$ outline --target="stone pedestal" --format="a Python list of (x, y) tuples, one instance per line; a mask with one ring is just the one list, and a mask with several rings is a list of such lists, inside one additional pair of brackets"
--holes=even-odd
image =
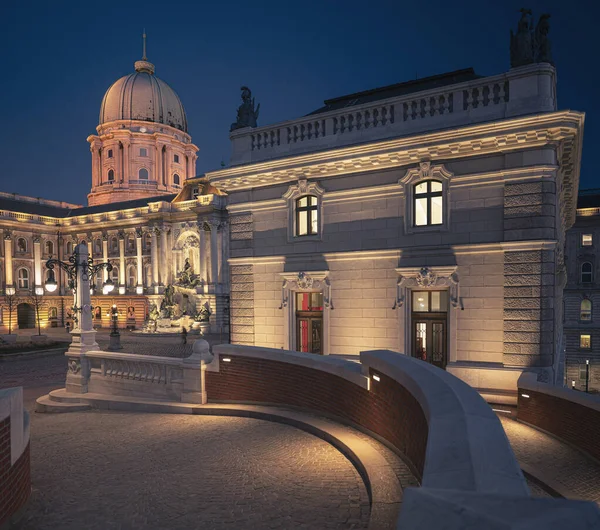
[(183, 389), (181, 397), (181, 402), (188, 403), (206, 404), (207, 400), (205, 377), (206, 365), (213, 361), (213, 356), (210, 351), (208, 342), (202, 339), (197, 339), (193, 345), (193, 352), (191, 356), (183, 360)]
[(112, 333), (110, 334), (108, 351), (117, 351), (122, 349), (122, 346), (120, 340), (120, 333), (116, 332), (118, 333)]

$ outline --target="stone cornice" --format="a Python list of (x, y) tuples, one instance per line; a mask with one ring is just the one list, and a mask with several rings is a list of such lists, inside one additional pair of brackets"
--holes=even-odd
[(254, 164), (243, 165), (207, 173), (206, 178), (225, 190), (240, 190), (263, 185), (272, 185), (296, 180), (301, 177), (310, 178), (321, 178), (409, 165), (425, 160), (444, 160), (469, 156), (531, 148), (560, 143), (569, 138), (577, 138), (582, 132), (584, 114), (572, 111), (562, 111), (499, 121), (382, 141), (371, 142), (355, 146), (328, 150), (303, 155), (287, 157)]

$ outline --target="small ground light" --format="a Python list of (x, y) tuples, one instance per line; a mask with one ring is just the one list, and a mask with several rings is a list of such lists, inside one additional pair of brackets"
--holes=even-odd
[(575, 389), (575, 384), (576, 384), (575, 380), (572, 380), (572, 389)]
[(231, 362), (231, 358), (223, 358), (222, 361), (225, 362)]
[(373, 375), (372, 378), (376, 381), (380, 381), (380, 377), (377, 375)]
[(528, 394), (522, 393), (521, 396), (525, 398), (529, 398), (530, 396)]

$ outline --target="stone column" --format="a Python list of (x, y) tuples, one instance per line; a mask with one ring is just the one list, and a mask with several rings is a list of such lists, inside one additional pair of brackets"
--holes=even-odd
[(221, 256), (222, 260), (221, 273), (221, 283), (229, 283), (229, 268), (228, 264), (229, 252), (229, 225), (228, 221), (224, 221), (221, 226), (222, 226), (221, 236), (222, 238), (222, 247)]
[(173, 163), (173, 152), (171, 146), (167, 146), (166, 151), (165, 175), (163, 175), (163, 185), (168, 186), (171, 176), (171, 170)]
[(125, 266), (125, 235), (121, 230), (118, 235), (119, 241), (119, 283), (118, 290), (119, 294), (125, 294), (126, 289)]
[(34, 287), (42, 287), (42, 274), (41, 251), (41, 241), (39, 236), (34, 236), (33, 241), (34, 267), (34, 275), (35, 283)]
[(143, 294), (143, 279), (142, 256), (142, 229), (136, 229), (136, 253), (137, 275), (137, 281), (136, 294)]
[(161, 248), (160, 257), (161, 255), (160, 280), (162, 285), (168, 285), (169, 269), (169, 262), (168, 239), (168, 227), (163, 227), (161, 231)]
[(210, 258), (211, 276), (210, 280), (215, 286), (215, 291), (219, 280), (218, 275), (218, 230), (219, 222), (216, 220), (210, 220), (208, 223), (210, 227)]
[(195, 176), (196, 172), (196, 162), (198, 157), (194, 154), (192, 157), (191, 172), (191, 174), (189, 178), (193, 178)]
[(100, 183), (100, 177), (101, 173), (99, 165), (99, 156), (97, 147), (95, 144), (91, 144), (90, 147), (92, 162), (93, 186), (98, 186)]
[(11, 287), (14, 285), (13, 280), (13, 273), (12, 250), (12, 234), (6, 232), (4, 236), (5, 264), (5, 287)]
[(89, 361), (85, 357), (86, 352), (100, 349), (95, 340), (96, 333), (93, 329), (92, 312), (88, 269), (88, 249), (86, 244), (78, 244), (75, 249), (75, 257), (77, 265), (77, 288), (74, 294), (74, 305), (78, 308), (76, 321), (72, 333), (72, 341), (65, 355), (69, 358), (66, 382), (66, 388), (67, 392), (86, 393), (87, 389), (90, 371)]
[[(107, 262), (108, 260), (108, 235), (109, 234), (105, 233), (102, 236), (102, 246), (103, 258), (103, 262)], [(108, 271), (105, 269), (103, 269), (103, 282), (106, 282), (108, 278)]]
[(151, 262), (153, 285), (155, 294), (158, 294), (159, 290), (159, 273), (158, 269), (157, 238), (157, 229), (153, 228), (151, 231)]
[(202, 220), (199, 224), (199, 248), (200, 270), (200, 277), (204, 282), (208, 283), (208, 280), (206, 268), (206, 249), (205, 236), (204, 223)]
[(126, 141), (123, 145), (123, 179), (128, 183), (130, 176), (130, 143)]
[(163, 144), (157, 144), (156, 149), (156, 178), (157, 184), (161, 185), (163, 178), (163, 169), (162, 150)]

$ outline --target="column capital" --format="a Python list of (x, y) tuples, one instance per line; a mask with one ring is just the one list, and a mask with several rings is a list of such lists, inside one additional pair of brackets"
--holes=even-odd
[(141, 239), (143, 236), (143, 231), (141, 227), (137, 227), (139, 228), (135, 228), (135, 234), (136, 238), (137, 238)]
[(118, 233), (118, 237), (120, 241), (123, 241), (125, 238), (125, 234), (124, 230), (119, 230)]
[(40, 235), (37, 235), (33, 236), (33, 243), (36, 244), (40, 244), (41, 242), (41, 237)]
[(4, 233), (4, 239), (5, 241), (9, 241), (12, 240), (13, 235), (11, 230), (5, 230)]
[(109, 237), (109, 235), (106, 231), (102, 232), (102, 240), (104, 241), (108, 241)]
[(211, 231), (216, 230), (217, 230), (220, 225), (220, 221), (217, 219), (209, 219), (205, 221), (208, 226), (209, 226)]

